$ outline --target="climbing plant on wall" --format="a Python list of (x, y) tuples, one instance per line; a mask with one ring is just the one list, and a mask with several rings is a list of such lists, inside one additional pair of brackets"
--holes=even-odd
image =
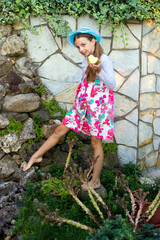
[(42, 19), (47, 21), (50, 25), (54, 33), (58, 35), (65, 36), (70, 31), (70, 27), (68, 26), (68, 22), (64, 20), (62, 16), (65, 14), (74, 16), (76, 18), (87, 13), (91, 16), (96, 20), (98, 25), (102, 27), (108, 22), (110, 23), (110, 27), (113, 32), (116, 26), (120, 24), (122, 28), (127, 20), (131, 19), (135, 19), (140, 21), (145, 20), (154, 20), (157, 26), (160, 22), (160, 0), (86, 0), (88, 1), (82, 0), (22, 0), (0, 0), (0, 24), (11, 24), (17, 20), (21, 20), (25, 26), (33, 31), (37, 31), (33, 27), (28, 25), (28, 19), (31, 14), (34, 16), (40, 16)]

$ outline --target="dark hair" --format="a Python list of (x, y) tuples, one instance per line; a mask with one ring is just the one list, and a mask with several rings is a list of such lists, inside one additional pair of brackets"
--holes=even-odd
[[(95, 48), (93, 54), (93, 56), (98, 57), (100, 60), (100, 58), (104, 51), (100, 44), (97, 41), (94, 36), (90, 35), (91, 34), (80, 33), (76, 35), (75, 34), (74, 40), (75, 42), (75, 40), (80, 38), (83, 37), (87, 38), (89, 41), (93, 41), (91, 40), (94, 39), (96, 40), (95, 44)], [(93, 70), (89, 65), (86, 70), (86, 76), (87, 82), (90, 81), (94, 81), (96, 77), (96, 72), (97, 71)]]

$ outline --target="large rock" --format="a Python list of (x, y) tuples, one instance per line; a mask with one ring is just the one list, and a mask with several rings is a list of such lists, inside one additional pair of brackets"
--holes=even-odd
[(115, 105), (114, 109), (115, 113), (115, 117), (120, 117), (126, 115), (132, 111), (130, 110), (133, 110), (137, 105), (138, 104), (134, 101), (133, 101), (125, 96), (115, 93), (114, 92), (114, 97)]
[(35, 69), (33, 64), (29, 58), (23, 57), (19, 59), (16, 62), (15, 66), (19, 73), (30, 78), (32, 78), (36, 76)]
[(13, 71), (9, 71), (11, 72), (8, 72), (6, 76), (1, 79), (1, 83), (5, 86), (5, 88), (9, 90), (9, 94), (15, 95), (16, 94), (20, 93), (20, 89), (19, 89), (18, 85), (23, 82), (23, 79), (15, 72)]
[(39, 109), (35, 111), (30, 113), (31, 118), (32, 117), (37, 115), (45, 121), (48, 121), (50, 119), (50, 115), (49, 110), (43, 107), (40, 107)]
[[(115, 123), (115, 135), (116, 143), (118, 144), (122, 144), (122, 143), (126, 145), (127, 146), (133, 147), (137, 147), (137, 127), (133, 124), (125, 120), (120, 120)], [(129, 133), (128, 135), (128, 128), (130, 132)]]
[(27, 118), (28, 120), (28, 114), (26, 113), (16, 113), (12, 112), (14, 113), (10, 112), (5, 112), (7, 113), (2, 113), (2, 116), (5, 118), (11, 117), (15, 118), (16, 121), (24, 122)]
[(12, 66), (12, 62), (10, 61), (5, 61), (3, 65), (0, 66), (0, 77), (5, 75), (11, 68)]
[(10, 225), (12, 220), (17, 218), (18, 214), (19, 214), (19, 210), (17, 206), (16, 205), (16, 204), (8, 206), (7, 206), (0, 210), (0, 233), (3, 229), (3, 233), (4, 231), (5, 235), (9, 235), (9, 230), (7, 229), (11, 228), (8, 226)]
[(12, 31), (12, 26), (10, 25), (0, 25), (0, 35), (4, 36), (2, 37), (7, 37), (11, 35)]
[(30, 112), (34, 111), (38, 109), (40, 105), (40, 98), (37, 94), (31, 93), (27, 94), (21, 94), (14, 96), (6, 96), (4, 100), (3, 109), (4, 111), (11, 112)]
[(3, 180), (5, 179), (9, 179), (9, 178), (15, 171), (15, 170), (17, 167), (16, 163), (14, 161), (10, 155), (7, 155), (3, 157), (0, 161), (0, 177), (1, 181), (3, 178)]
[(25, 44), (20, 37), (19, 37), (15, 34), (10, 36), (9, 36), (4, 43), (1, 48), (0, 53), (3, 56), (15, 56), (22, 55), (24, 52), (26, 46), (25, 45)]
[(5, 119), (1, 114), (0, 116), (0, 129), (2, 129), (6, 127), (8, 124), (9, 126), (9, 121), (6, 117)]
[(26, 142), (28, 140), (32, 139), (36, 137), (34, 130), (33, 124), (33, 120), (32, 119), (28, 119), (23, 130), (19, 132), (18, 136), (17, 133), (10, 133), (0, 138), (0, 146), (4, 152), (8, 153), (11, 152), (16, 152), (21, 148), (22, 144)]

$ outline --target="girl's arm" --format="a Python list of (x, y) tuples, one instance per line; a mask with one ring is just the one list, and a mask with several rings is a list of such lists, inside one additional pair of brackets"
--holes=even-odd
[(101, 68), (102, 68), (100, 72), (98, 73), (97, 74), (97, 75), (100, 79), (101, 80), (105, 83), (105, 85), (111, 89), (112, 89), (116, 86), (116, 82), (114, 72), (113, 65), (111, 59), (105, 54), (103, 54), (100, 59), (101, 61)]

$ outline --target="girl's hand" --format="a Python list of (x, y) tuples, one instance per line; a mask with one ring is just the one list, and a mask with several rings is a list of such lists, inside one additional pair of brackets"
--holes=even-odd
[(101, 65), (101, 61), (99, 60), (97, 64), (93, 64), (89, 62), (90, 63), (88, 63), (91, 68), (93, 69), (98, 73), (100, 73), (102, 69)]

